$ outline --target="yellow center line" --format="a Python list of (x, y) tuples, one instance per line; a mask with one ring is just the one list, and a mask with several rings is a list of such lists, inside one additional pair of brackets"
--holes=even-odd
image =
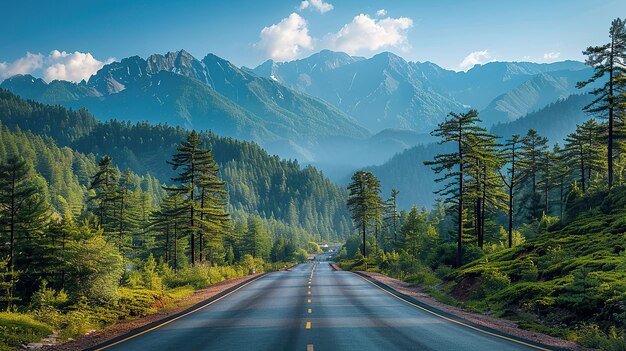
[(306, 324), (305, 328), (307, 329), (311, 329), (311, 322), (307, 321)]
[(314, 351), (314, 345), (312, 344), (307, 344), (307, 351)]
[(311, 298), (307, 299), (307, 303), (311, 303), (311, 299), (309, 299)]
[(312, 309), (309, 308), (308, 310), (308, 314), (311, 314), (312, 313)]
[(308, 290), (307, 295), (311, 295), (311, 291), (309, 291)]

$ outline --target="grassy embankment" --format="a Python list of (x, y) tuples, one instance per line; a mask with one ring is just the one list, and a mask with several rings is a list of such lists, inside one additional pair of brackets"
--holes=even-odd
[[(439, 267), (434, 269), (416, 262), (411, 266), (401, 267), (376, 259), (368, 260), (368, 268), (414, 284), (419, 284), (442, 302), (467, 309), (517, 321), (520, 327), (579, 342), (585, 346), (609, 350), (625, 350), (624, 331), (626, 324), (626, 189), (621, 188), (610, 192), (595, 192), (570, 201), (564, 219), (552, 224), (539, 223), (537, 236), (516, 247), (488, 254), (457, 269)], [(343, 269), (364, 270), (364, 260), (346, 260), (339, 264)]]

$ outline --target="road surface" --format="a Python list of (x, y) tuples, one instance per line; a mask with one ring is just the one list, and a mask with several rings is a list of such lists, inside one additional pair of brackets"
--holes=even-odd
[(272, 273), (256, 280), (209, 306), (145, 333), (101, 349), (110, 351), (185, 350), (359, 350), (537, 350), (538, 348), (491, 335), (449, 321), (410, 305), (353, 273), (332, 270), (327, 262), (298, 265), (290, 271)]

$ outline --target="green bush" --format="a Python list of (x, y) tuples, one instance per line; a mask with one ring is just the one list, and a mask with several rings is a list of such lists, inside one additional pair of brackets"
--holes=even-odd
[[(166, 287), (171, 288), (186, 286), (190, 286), (196, 289), (203, 289), (208, 287), (213, 284), (220, 282), (227, 279), (243, 276), (247, 274), (251, 268), (255, 268), (257, 272), (263, 272), (264, 261), (261, 259), (253, 259), (251, 255), (247, 255), (243, 258), (241, 266), (211, 266), (207, 264), (199, 264), (181, 269), (177, 272), (170, 271), (165, 273), (163, 278), (163, 282)], [(153, 282), (156, 277), (152, 276)]]
[(579, 327), (577, 331), (577, 341), (584, 346), (595, 349), (610, 351), (622, 351), (626, 350), (626, 342), (623, 331), (619, 331), (614, 327), (609, 328), (608, 333), (603, 332), (598, 325), (592, 324), (587, 324)]
[(159, 305), (165, 304), (160, 300), (164, 298), (164, 294), (160, 292), (146, 289), (139, 289), (119, 288), (119, 298), (116, 305), (116, 310), (120, 312), (122, 315), (132, 317), (140, 317), (154, 312)]
[(32, 309), (48, 308), (50, 307), (54, 308), (58, 308), (66, 304), (68, 300), (67, 294), (62, 290), (58, 292), (53, 289), (47, 287), (47, 281), (42, 281), (40, 289), (35, 292), (31, 297), (29, 308)]
[(498, 292), (506, 288), (510, 285), (511, 281), (509, 277), (505, 274), (496, 269), (490, 269), (482, 272), (480, 279), (481, 284), (480, 289), (480, 296), (483, 297), (488, 296), (496, 292)]
[(64, 318), (64, 324), (62, 329), (59, 335), (60, 338), (65, 340), (74, 339), (79, 337), (96, 328), (98, 326), (93, 324), (90, 317), (88, 313), (84, 311), (75, 310), (67, 313)]
[(12, 350), (24, 344), (37, 341), (53, 332), (53, 327), (36, 320), (30, 316), (23, 314), (8, 312), (0, 312), (0, 350), (4, 351)]

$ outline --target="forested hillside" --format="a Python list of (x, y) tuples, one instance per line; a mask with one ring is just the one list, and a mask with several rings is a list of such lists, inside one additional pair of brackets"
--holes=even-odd
[[(269, 155), (256, 144), (220, 137), (212, 133), (202, 133), (203, 143), (213, 151), (214, 157), (227, 184), (230, 205), (235, 210), (258, 214), (267, 219), (274, 218), (296, 226), (300, 226), (326, 240), (335, 240), (350, 231), (351, 226), (345, 205), (345, 192), (333, 184), (318, 171), (310, 167), (302, 169), (296, 161), (288, 161)], [(57, 106), (50, 106), (18, 98), (8, 91), (0, 90), (0, 122), (12, 129), (30, 130), (35, 134), (51, 136), (61, 146), (67, 146), (80, 152), (97, 156), (110, 155), (121, 170), (129, 168), (138, 174), (149, 174), (162, 183), (167, 183), (174, 174), (172, 168), (164, 162), (187, 133), (184, 129), (162, 125), (153, 126), (147, 123), (109, 122), (99, 122), (85, 110), (73, 111)]]
[[(407, 209), (415, 204), (420, 206), (431, 207), (435, 202), (436, 196), (432, 191), (436, 189), (435, 176), (431, 169), (423, 164), (423, 160), (432, 159), (436, 153), (446, 152), (445, 146), (434, 143), (415, 146), (395, 155), (382, 165), (368, 167), (381, 181), (383, 192), (388, 194), (393, 187), (398, 189), (404, 194), (398, 200), (399, 207)], [(540, 110), (529, 114), (514, 121), (493, 126), (490, 131), (495, 135), (501, 137), (501, 141), (514, 134), (524, 135), (531, 128), (541, 135), (548, 138), (551, 144), (558, 143), (562, 146), (567, 135), (576, 129), (576, 125), (584, 122), (590, 117), (581, 109), (592, 100), (591, 96), (584, 94), (582, 95), (574, 95), (551, 104)], [(482, 118), (480, 113), (477, 118)]]
[[(618, 18), (611, 23), (610, 44), (588, 48), (584, 53), (595, 72), (591, 78), (576, 83), (576, 87), (599, 86), (588, 94), (571, 96), (508, 124), (497, 125), (491, 132), (483, 126), (479, 111), (472, 109), (452, 113), (431, 133), (439, 143), (410, 149), (392, 159), (387, 166), (354, 173), (349, 184), (348, 204), (354, 221), (361, 233), (348, 239), (341, 253), (343, 268), (361, 270), (373, 269), (423, 287), (444, 302), (514, 320), (524, 328), (551, 334), (604, 350), (624, 350), (626, 343), (625, 278), (624, 250), (626, 191), (626, 147), (623, 141), (625, 131), (623, 106), (626, 99), (626, 80), (619, 63), (626, 59), (626, 21)], [(438, 202), (430, 209), (414, 206), (408, 211), (397, 211), (404, 195), (414, 200), (416, 192), (422, 192), (433, 188)]]
[(246, 275), (252, 270), (276, 269), (292, 262), (306, 260), (307, 254), (320, 252), (316, 242), (341, 239), (350, 232), (351, 226), (345, 205), (345, 193), (312, 167), (302, 168), (294, 161), (285, 161), (270, 155), (254, 144), (164, 125), (152, 126), (146, 123), (97, 122), (86, 110), (74, 111), (23, 100), (6, 91), (0, 91), (0, 239), (5, 243), (0, 249), (0, 302), (11, 311), (18, 309), (25, 313), (0, 315), (0, 323), (14, 329), (0, 329), (0, 349), (11, 349), (60, 329), (59, 339), (73, 338), (123, 319), (146, 315), (170, 302), (225, 279)]

